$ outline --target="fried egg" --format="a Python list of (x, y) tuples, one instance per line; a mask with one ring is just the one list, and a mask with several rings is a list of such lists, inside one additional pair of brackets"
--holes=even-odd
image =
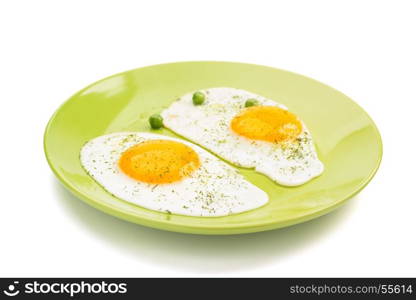
[[(205, 98), (203, 104), (195, 105), (192, 100), (193, 93), (188, 93), (178, 99), (162, 112), (164, 126), (178, 134), (206, 148), (234, 165), (247, 168), (254, 168), (257, 172), (262, 173), (281, 185), (290, 186), (300, 185), (323, 173), (324, 167), (317, 154), (311, 134), (303, 122), (283, 105), (259, 95), (244, 90), (224, 87), (222, 88), (212, 88), (198, 91), (204, 94)], [(249, 99), (257, 105), (246, 107), (245, 102)]]
[(268, 197), (265, 192), (249, 182), (233, 168), (205, 150), (193, 144), (178, 139), (155, 134), (132, 132), (119, 132), (98, 137), (93, 139), (85, 144), (80, 151), (80, 161), (87, 173), (107, 191), (117, 197), (124, 200), (152, 210), (183, 215), (213, 217), (239, 213), (257, 208), (268, 202)]

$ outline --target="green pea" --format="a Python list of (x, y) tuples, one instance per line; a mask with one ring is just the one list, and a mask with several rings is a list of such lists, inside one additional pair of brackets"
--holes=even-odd
[(151, 128), (155, 129), (159, 129), (159, 128), (163, 127), (163, 119), (161, 115), (157, 114), (154, 114), (149, 117), (149, 121)]
[(245, 106), (245, 107), (249, 107), (258, 105), (258, 101), (256, 99), (252, 98), (247, 100), (246, 99)]
[(205, 95), (201, 92), (200, 93), (199, 91), (194, 93), (192, 98), (194, 106), (195, 105), (200, 105), (204, 103), (205, 99)]

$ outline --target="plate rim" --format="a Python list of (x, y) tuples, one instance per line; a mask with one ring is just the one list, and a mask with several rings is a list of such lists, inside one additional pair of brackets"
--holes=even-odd
[[(326, 214), (336, 209), (363, 190), (372, 180), (380, 167), (383, 156), (383, 141), (379, 129), (368, 113), (356, 102), (345, 94), (334, 88), (313, 78), (287, 70), (258, 64), (227, 61), (202, 60), (200, 61), (183, 61), (163, 63), (134, 68), (107, 76), (91, 83), (79, 90), (58, 106), (48, 121), (43, 134), (43, 147), (45, 156), (48, 164), (51, 169), (60, 182), (69, 192), (89, 205), (107, 214), (129, 222), (162, 230), (176, 232), (192, 234), (215, 235), (243, 234), (270, 230), (277, 229), (305, 222)], [(354, 191), (328, 206), (315, 212), (278, 221), (272, 221), (258, 222), (254, 224), (237, 224), (215, 226), (215, 224), (209, 226), (205, 225), (187, 225), (183, 223), (176, 223), (166, 219), (157, 219), (150, 217), (149, 218), (135, 215), (125, 210), (119, 209), (114, 207), (110, 204), (99, 201), (82, 193), (61, 175), (51, 160), (51, 156), (48, 150), (47, 143), (49, 133), (56, 117), (64, 106), (75, 97), (90, 87), (101, 82), (128, 72), (164, 65), (184, 64), (185, 63), (218, 63), (242, 65), (266, 68), (296, 75), (318, 83), (341, 94), (361, 111), (365, 114), (375, 132), (379, 153), (375, 166), (366, 178), (357, 187)], [(185, 216), (191, 218), (196, 218), (191, 216)]]

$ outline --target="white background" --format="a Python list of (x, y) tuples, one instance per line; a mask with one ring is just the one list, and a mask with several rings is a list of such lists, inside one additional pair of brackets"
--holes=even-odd
[[(236, 1), (211, 1), (2, 1), (0, 5), (0, 123), (1, 127), (0, 166), (0, 276), (317, 276), (416, 276), (415, 241), (416, 215), (416, 143), (416, 45), (416, 12), (413, 1)], [(217, 237), (195, 236), (164, 232), (127, 223), (97, 211), (70, 195), (55, 179), (45, 160), (42, 147), (43, 131), (50, 116), (64, 100), (88, 84), (111, 74), (146, 65), (187, 60), (220, 60), (255, 63), (286, 69), (309, 76), (332, 86), (353, 98), (370, 114), (379, 127), (384, 143), (384, 155), (381, 167), (374, 179), (360, 194), (335, 212), (310, 222), (285, 229), (249, 235)]]

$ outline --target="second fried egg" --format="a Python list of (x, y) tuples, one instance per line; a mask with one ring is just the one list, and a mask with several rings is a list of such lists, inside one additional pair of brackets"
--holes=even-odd
[[(224, 87), (220, 88), (212, 88), (198, 91), (206, 97), (201, 105), (195, 105), (192, 100), (193, 93), (186, 94), (173, 103), (170, 107), (163, 111), (164, 126), (200, 145), (210, 150), (224, 159), (235, 165), (248, 168), (254, 168), (257, 172), (265, 174), (277, 183), (288, 186), (300, 185), (321, 174), (324, 168), (317, 155), (311, 134), (304, 123), (284, 106), (272, 100), (244, 90)], [(247, 100), (256, 102), (255, 106), (246, 107)]]

